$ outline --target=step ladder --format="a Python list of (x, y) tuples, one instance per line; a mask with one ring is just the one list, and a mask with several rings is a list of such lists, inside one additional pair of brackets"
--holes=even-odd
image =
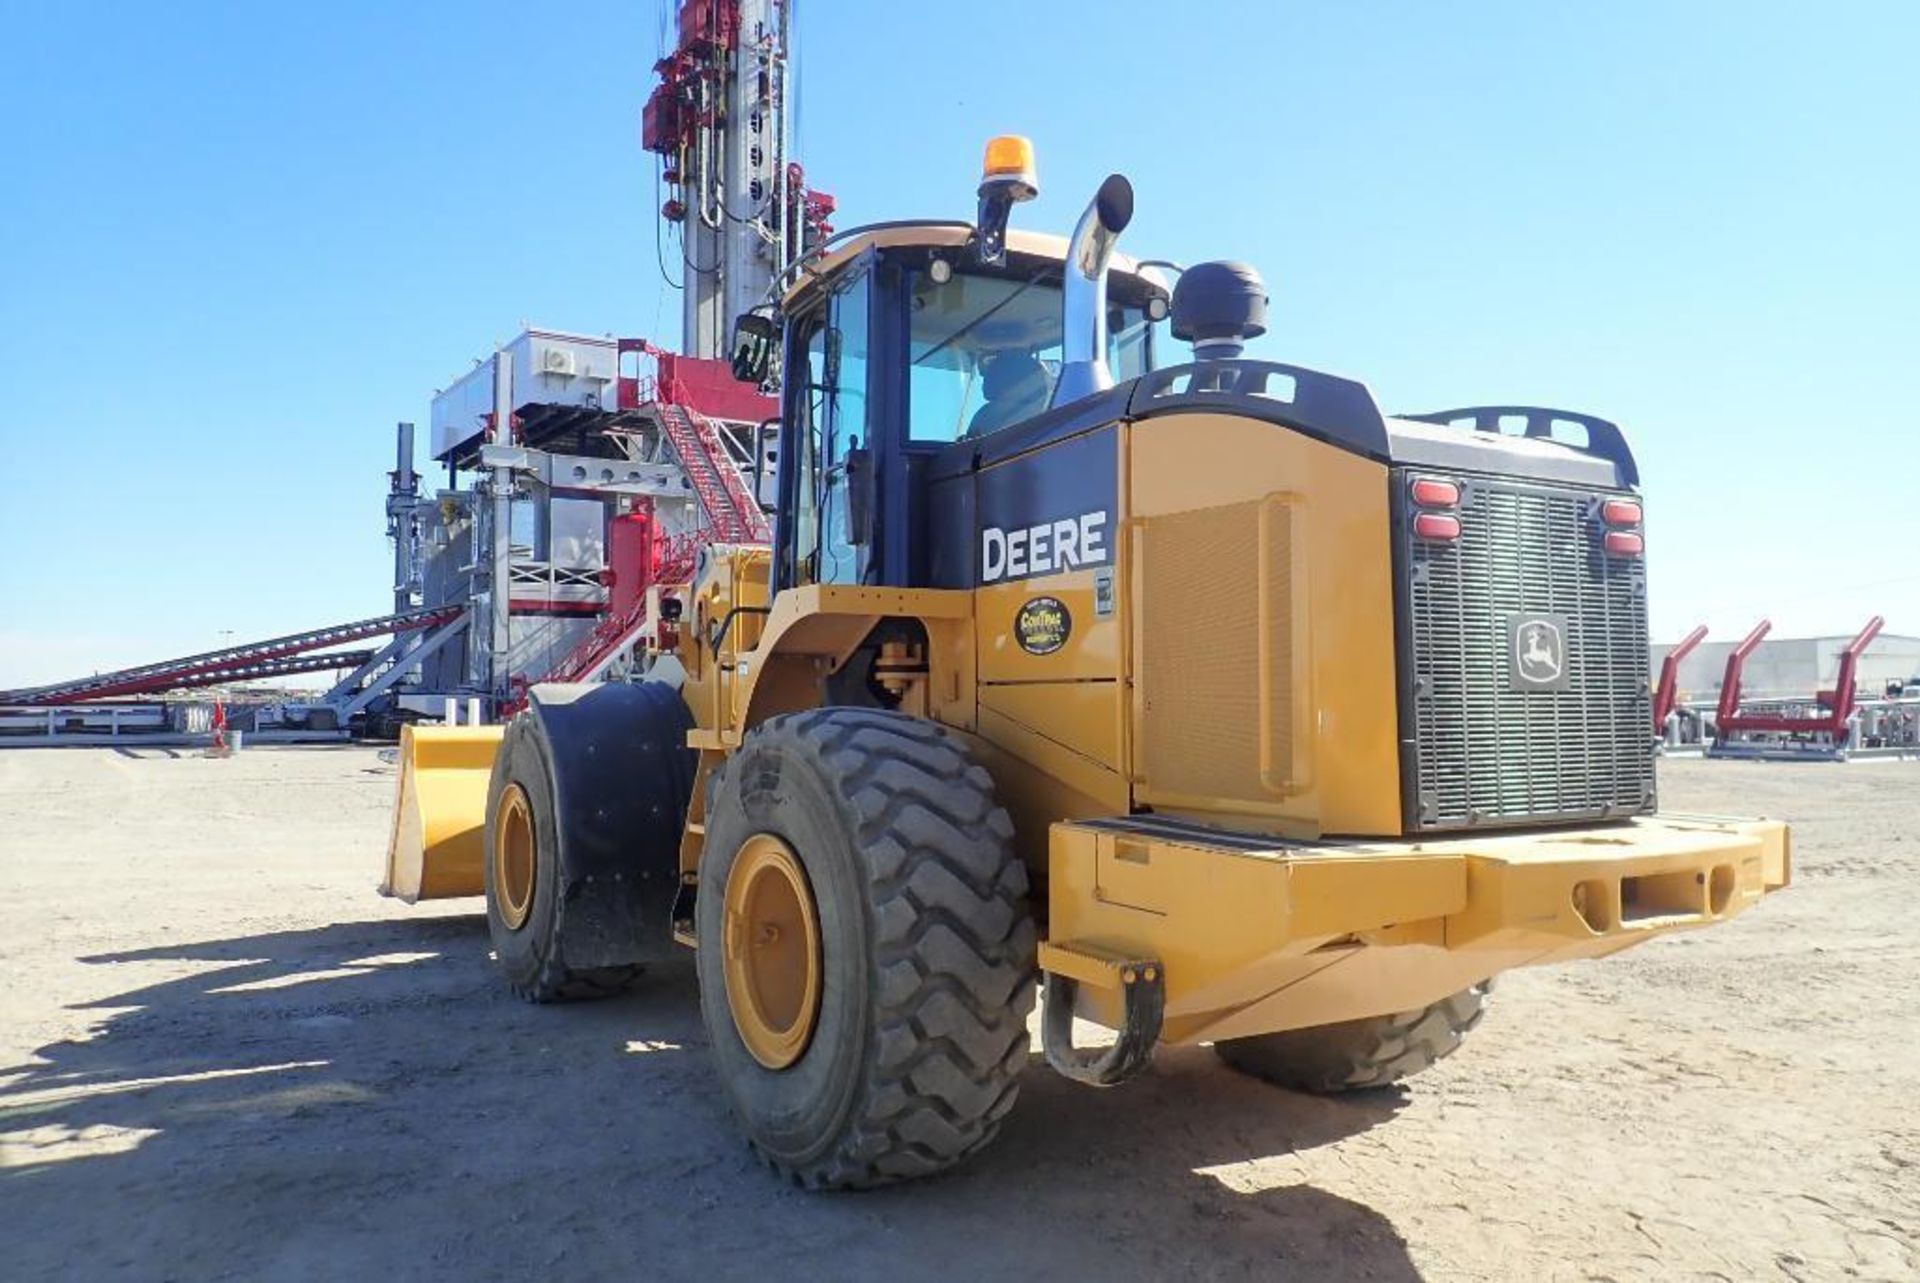
[(766, 516), (728, 453), (712, 420), (685, 406), (669, 402), (658, 402), (651, 407), (690, 481), (710, 523), (714, 541), (725, 543), (769, 543), (770, 533)]

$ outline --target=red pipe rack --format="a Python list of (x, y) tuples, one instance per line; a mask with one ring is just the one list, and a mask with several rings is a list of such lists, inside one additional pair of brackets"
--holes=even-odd
[(1677, 676), (1680, 664), (1695, 650), (1708, 634), (1708, 627), (1703, 624), (1696, 627), (1672, 648), (1664, 660), (1655, 695), (1653, 718), (1653, 728), (1656, 738), (1664, 734), (1667, 721), (1677, 701)]
[(1765, 732), (1791, 734), (1828, 734), (1836, 745), (1845, 744), (1848, 723), (1854, 711), (1856, 699), (1855, 675), (1859, 658), (1885, 625), (1883, 617), (1873, 616), (1841, 653), (1830, 702), (1822, 691), (1820, 701), (1829, 706), (1823, 714), (1807, 717), (1740, 712), (1744, 667), (1747, 659), (1771, 630), (1771, 621), (1763, 618), (1729, 655), (1717, 711), (1716, 744), (1724, 744), (1739, 732)]

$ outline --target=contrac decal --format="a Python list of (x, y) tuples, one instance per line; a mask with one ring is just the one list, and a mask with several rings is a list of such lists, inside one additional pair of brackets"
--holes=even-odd
[(1022, 605), (1014, 621), (1015, 638), (1023, 650), (1032, 655), (1047, 655), (1058, 651), (1064, 646), (1071, 633), (1072, 619), (1067, 607), (1057, 598), (1045, 596), (1030, 599)]

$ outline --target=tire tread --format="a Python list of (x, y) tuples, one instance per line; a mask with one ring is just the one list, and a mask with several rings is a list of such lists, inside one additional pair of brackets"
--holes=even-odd
[[(520, 740), (538, 741), (540, 733), (530, 714), (523, 713), (510, 722), (496, 761), (488, 792), (483, 877), (489, 926), (502, 976), (511, 992), (522, 1000), (536, 1005), (597, 1000), (616, 996), (628, 990), (645, 973), (643, 964), (579, 969), (569, 968), (561, 954), (561, 918), (567, 905), (557, 896), (548, 905), (548, 922), (525, 924), (532, 933), (528, 947), (535, 964), (530, 970), (516, 972), (503, 958), (507, 930), (496, 899), (491, 856), (494, 817), (500, 792), (513, 773), (511, 747)], [(545, 842), (542, 862), (559, 859), (552, 835), (543, 833), (538, 840)], [(536, 754), (542, 763), (549, 761), (544, 747)], [(532, 781), (520, 780), (523, 789)], [(552, 788), (550, 775), (544, 785)]]
[(796, 1167), (760, 1150), (767, 1164), (807, 1188), (865, 1188), (948, 1169), (991, 1143), (1012, 1106), (1029, 1047), (1027, 1020), (1034, 1004), (1036, 932), (1027, 904), (1027, 870), (1011, 849), (1012, 823), (994, 800), (991, 780), (954, 736), (933, 723), (888, 711), (830, 707), (771, 718), (752, 733), (757, 743), (816, 758), (831, 771), (865, 869), (866, 910), (873, 933), (871, 1043), (850, 1116), (836, 1143), (817, 1159)]
[(1231, 1068), (1279, 1085), (1322, 1095), (1387, 1087), (1422, 1072), (1455, 1051), (1483, 1016), (1492, 981), (1483, 981), (1426, 1007), (1413, 1011), (1226, 1041), (1216, 1044), (1217, 1053)]

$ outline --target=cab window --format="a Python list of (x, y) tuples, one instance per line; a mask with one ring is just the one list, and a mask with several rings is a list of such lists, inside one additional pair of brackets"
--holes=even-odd
[[(912, 441), (941, 443), (988, 435), (1032, 417), (1046, 409), (1062, 359), (1062, 297), (1056, 268), (1026, 280), (956, 273), (943, 284), (921, 271), (909, 276), (908, 432)], [(1149, 323), (1140, 308), (1117, 306), (1110, 309), (1108, 358), (1116, 380), (1132, 379), (1146, 371)]]

